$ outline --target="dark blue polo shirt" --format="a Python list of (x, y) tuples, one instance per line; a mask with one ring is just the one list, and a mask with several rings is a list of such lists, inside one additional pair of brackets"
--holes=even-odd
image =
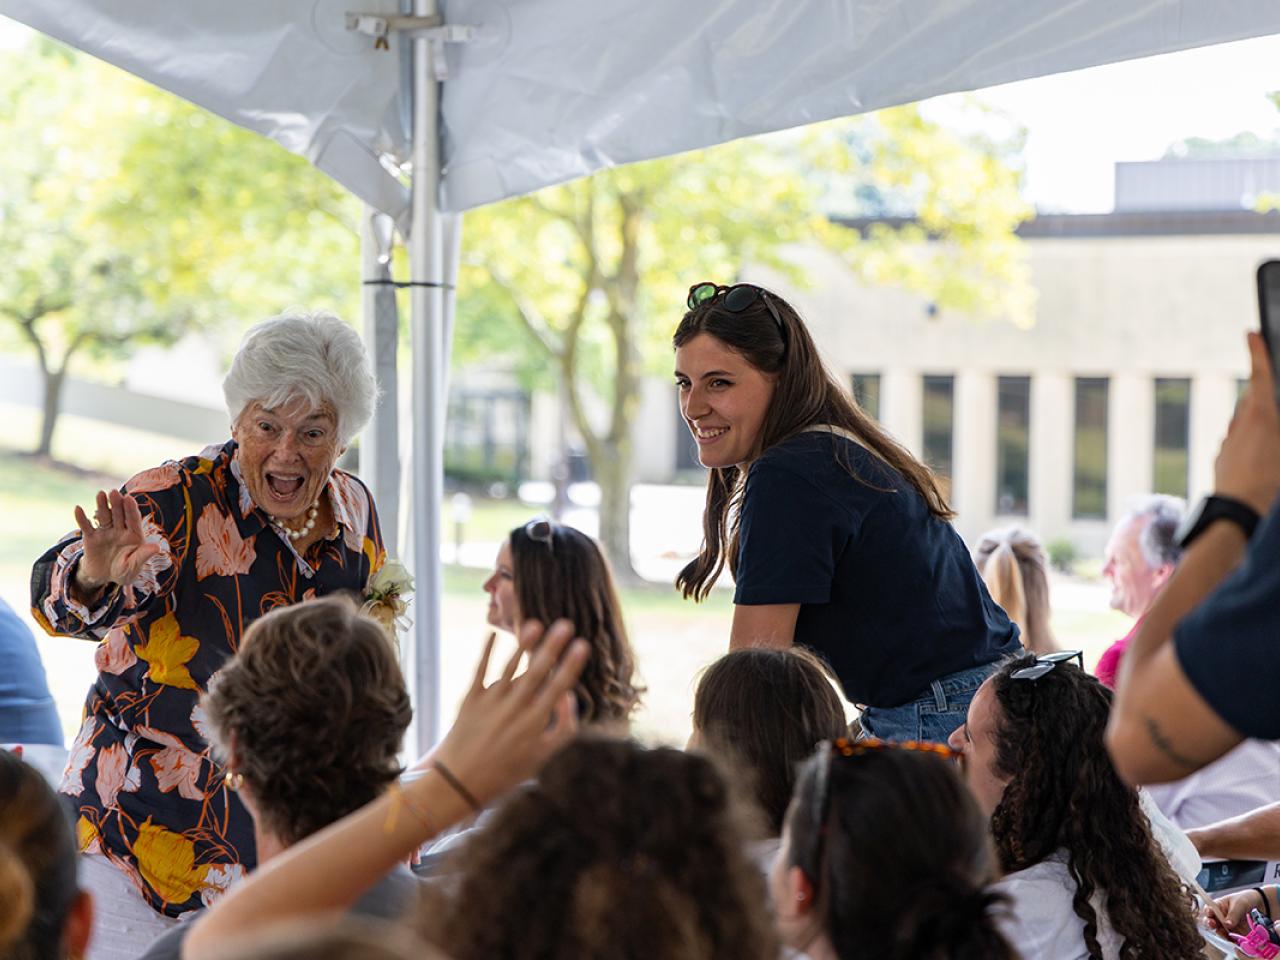
[(1244, 561), (1205, 600), (1176, 626), (1174, 634), (1175, 653), (1190, 683), (1218, 715), (1242, 736), (1269, 740), (1280, 739), (1280, 613), (1280, 501), (1276, 502), (1250, 541)]
[(898, 706), (924, 693), (934, 679), (991, 662), (1020, 649), (1018, 631), (988, 593), (964, 543), (950, 524), (931, 515), (922, 497), (896, 472), (856, 442), (825, 432), (805, 432), (772, 447), (750, 466), (742, 503), (735, 603), (746, 605), (801, 603), (794, 641), (815, 650), (830, 663), (850, 701), (880, 707)]

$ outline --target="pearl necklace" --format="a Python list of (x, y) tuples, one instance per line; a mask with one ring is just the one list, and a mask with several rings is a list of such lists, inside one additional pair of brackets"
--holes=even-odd
[(302, 528), (296, 530), (289, 527), (281, 520), (273, 515), (268, 514), (269, 520), (287, 535), (291, 541), (296, 541), (305, 537), (313, 530), (318, 514), (319, 499), (316, 499), (309, 509), (306, 522)]

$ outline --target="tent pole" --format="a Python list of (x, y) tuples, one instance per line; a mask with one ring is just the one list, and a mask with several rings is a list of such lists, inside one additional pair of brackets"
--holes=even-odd
[(362, 307), (364, 339), (382, 394), (372, 422), (361, 437), (359, 473), (372, 492), (379, 516), (388, 556), (398, 559), (402, 557), (399, 533), (400, 469), (399, 442), (399, 394), (397, 370), (398, 334), (398, 314), (394, 287), (375, 285), (369, 281), (391, 281), (392, 224), (390, 218), (365, 205), (361, 220)]
[[(431, 41), (421, 37), (413, 39), (413, 152), (412, 227), (409, 241), (413, 354), (413, 389), (411, 503), (412, 509), (411, 541), (416, 587), (413, 615), (412, 688), (415, 704), (413, 748), (421, 754), (435, 744), (439, 735), (439, 704), (441, 613), (443, 587), (440, 557), (443, 486), (443, 431), (445, 402), (443, 317), (441, 219), (437, 203), (439, 178), (438, 119), (438, 85), (433, 71)], [(414, 14), (429, 17), (437, 12), (435, 0), (414, 0)]]

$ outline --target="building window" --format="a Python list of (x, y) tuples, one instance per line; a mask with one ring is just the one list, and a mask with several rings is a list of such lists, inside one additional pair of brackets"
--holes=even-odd
[(945, 494), (949, 497), (953, 467), (954, 387), (954, 376), (933, 375), (923, 377), (923, 402), (922, 407), (923, 429), (923, 453), (925, 462), (939, 477), (943, 484)]
[(1003, 515), (1026, 515), (1028, 511), (1030, 400), (1030, 378), (1025, 376), (1003, 376), (998, 378), (997, 411), (997, 470), (996, 513)]
[(1154, 492), (1186, 498), (1188, 490), (1189, 462), (1189, 415), (1191, 380), (1184, 378), (1156, 378), (1155, 383), (1155, 415), (1153, 481)]
[(856, 402), (868, 416), (879, 421), (880, 415), (880, 401), (881, 379), (880, 374), (868, 373), (853, 373), (851, 377), (852, 394)]
[(1073, 472), (1073, 518), (1105, 518), (1107, 514), (1107, 429), (1109, 383), (1108, 378), (1076, 378), (1075, 385), (1074, 463)]

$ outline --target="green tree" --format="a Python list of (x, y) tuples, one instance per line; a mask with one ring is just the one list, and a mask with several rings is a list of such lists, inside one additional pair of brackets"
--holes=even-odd
[[(586, 179), (468, 213), (465, 229), (458, 331), (459, 358), (505, 351), (529, 371), (531, 355), (548, 369), (542, 385), (559, 384), (601, 490), (601, 539), (616, 571), (630, 577), (629, 498), (634, 457), (632, 427), (645, 371), (670, 368), (669, 337), (681, 314), (687, 286), (697, 280), (733, 278), (745, 263), (774, 268), (802, 281), (786, 256), (788, 245), (819, 242), (840, 253), (870, 282), (902, 284), (924, 292), (940, 306), (1025, 321), (1030, 316), (1030, 285), (1013, 229), (1030, 213), (1019, 194), (1019, 171), (1010, 161), (1019, 145), (945, 131), (910, 107), (763, 139), (741, 141), (694, 153), (608, 170)], [(906, 225), (858, 233), (835, 224), (825, 211), (842, 197), (855, 204), (869, 196), (902, 204), (914, 215)]]
[(357, 301), (358, 205), (327, 178), (271, 142), (236, 127), (128, 75), (45, 40), (0, 58), (0, 209), (0, 317), (6, 317), (35, 354), (43, 376), (43, 414), (37, 453), (50, 454), (65, 380), (73, 361), (84, 355), (111, 359), (142, 343), (171, 343), (191, 329), (223, 324), (238, 327), (298, 302), (348, 313)]

